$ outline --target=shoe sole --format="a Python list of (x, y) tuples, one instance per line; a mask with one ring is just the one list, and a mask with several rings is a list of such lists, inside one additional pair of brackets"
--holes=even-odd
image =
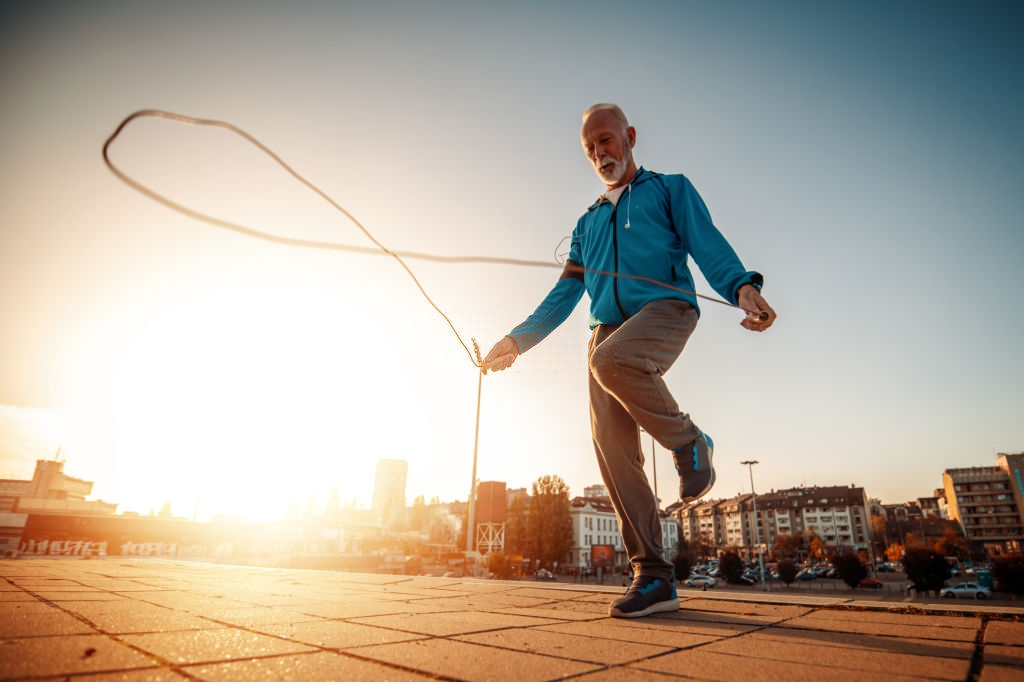
[(678, 611), (679, 607), (679, 601), (677, 597), (671, 598), (673, 599), (655, 603), (643, 610), (632, 612), (623, 612), (613, 606), (609, 611), (610, 617), (621, 618), (631, 618), (642, 617), (657, 613)]
[(706, 487), (696, 495), (688, 498), (681, 498), (682, 503), (687, 503), (695, 501), (706, 495), (713, 487), (716, 481), (716, 475), (713, 467), (712, 467), (710, 479)]
[[(689, 503), (697, 500), (703, 497), (711, 490), (714, 485), (716, 480), (716, 476), (713, 464), (714, 450), (713, 445), (710, 446), (708, 454), (708, 465), (711, 470), (711, 475), (708, 483), (703, 490), (694, 496), (686, 498), (681, 498), (682, 503)], [(705, 433), (704, 437), (711, 445), (710, 440)]]

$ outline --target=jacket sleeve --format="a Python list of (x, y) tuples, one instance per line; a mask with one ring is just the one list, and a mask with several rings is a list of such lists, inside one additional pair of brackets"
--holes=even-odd
[(738, 289), (747, 283), (760, 287), (764, 280), (759, 272), (745, 270), (735, 251), (713, 223), (706, 205), (689, 179), (684, 176), (678, 176), (679, 182), (673, 184), (671, 202), (674, 223), (687, 250), (693, 257), (702, 274), (714, 290), (726, 300), (736, 304)]
[(580, 267), (570, 259), (566, 264), (563, 274), (538, 307), (527, 319), (513, 329), (509, 334), (517, 343), (520, 353), (524, 353), (539, 343), (569, 317), (585, 292), (585, 286), (580, 275), (572, 269)]

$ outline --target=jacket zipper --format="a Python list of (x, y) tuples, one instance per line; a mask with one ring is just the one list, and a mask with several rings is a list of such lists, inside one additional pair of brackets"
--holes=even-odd
[(613, 290), (615, 302), (624, 322), (628, 317), (625, 311), (620, 300), (618, 283), (619, 263), (618, 229), (617, 222), (617, 201), (613, 208), (611, 219), (613, 234), (613, 246), (615, 266), (613, 281)]

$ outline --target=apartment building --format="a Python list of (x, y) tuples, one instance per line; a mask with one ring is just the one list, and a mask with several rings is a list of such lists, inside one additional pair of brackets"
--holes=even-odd
[(958, 521), (971, 548), (982, 548), (989, 556), (1021, 551), (1024, 541), (1024, 453), (1010, 454), (999, 453), (995, 466), (947, 469), (942, 473), (946, 502), (950, 518)]
[(863, 488), (852, 486), (848, 487), (835, 486), (807, 488), (803, 487), (758, 494), (754, 512), (754, 498), (750, 493), (729, 499), (694, 503), (674, 510), (681, 532), (681, 543), (699, 542), (707, 551), (719, 551), (728, 547), (737, 548), (750, 560), (758, 556), (757, 539), (759, 533), (762, 550), (770, 550), (779, 535), (798, 537), (813, 533), (829, 546), (857, 551), (869, 549), (871, 542), (871, 528), (867, 497)]
[[(595, 552), (610, 552), (613, 557), (612, 565), (619, 567), (627, 565), (629, 561), (623, 543), (616, 516), (610, 500), (607, 496), (594, 495), (573, 498), (570, 502), (570, 514), (572, 521), (573, 537), (570, 565), (579, 568), (590, 567)], [(664, 512), (660, 515), (665, 560), (671, 560), (678, 551), (680, 537), (679, 528), (674, 517)], [(598, 492), (602, 489), (594, 487), (593, 492)]]

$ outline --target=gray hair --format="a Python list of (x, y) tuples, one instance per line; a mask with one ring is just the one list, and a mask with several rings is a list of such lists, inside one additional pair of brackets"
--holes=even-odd
[(618, 105), (611, 103), (598, 103), (587, 109), (582, 116), (583, 123), (586, 123), (591, 116), (601, 111), (610, 111), (621, 124), (624, 132), (629, 126), (628, 119), (622, 110)]

